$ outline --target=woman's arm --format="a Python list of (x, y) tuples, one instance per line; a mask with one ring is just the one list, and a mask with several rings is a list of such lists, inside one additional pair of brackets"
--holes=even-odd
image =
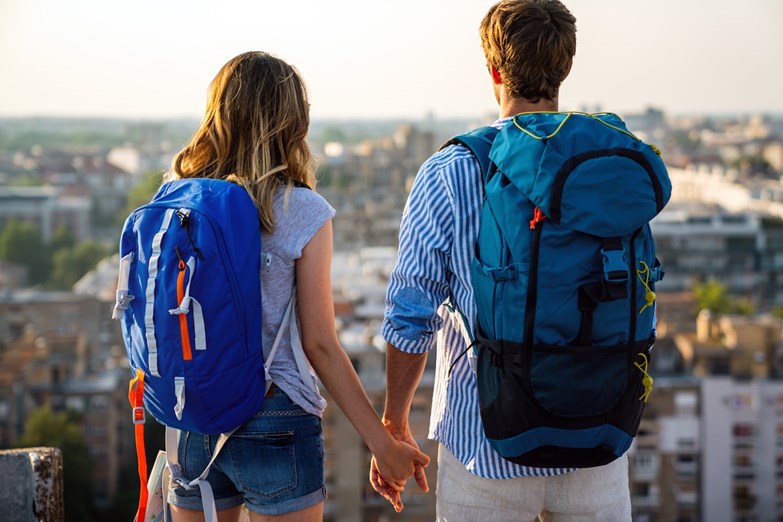
[(417, 449), (395, 440), (384, 427), (371, 404), (359, 379), (348, 357), (339, 342), (334, 324), (334, 312), (331, 283), (332, 225), (330, 219), (315, 235), (304, 248), (301, 258), (296, 261), (297, 297), (301, 326), (302, 341), (305, 353), (326, 388), (375, 456), (379, 470), (384, 479), (402, 489), (406, 480), (415, 472), (415, 464), (429, 465), (429, 457)]

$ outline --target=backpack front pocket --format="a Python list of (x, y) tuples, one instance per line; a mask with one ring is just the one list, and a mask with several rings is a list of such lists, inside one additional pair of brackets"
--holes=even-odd
[(550, 413), (567, 417), (585, 417), (599, 415), (610, 410), (617, 404), (626, 388), (629, 364), (627, 346), (592, 346), (584, 347), (535, 345), (531, 354), (530, 371), (530, 384), (533, 396), (540, 406)]

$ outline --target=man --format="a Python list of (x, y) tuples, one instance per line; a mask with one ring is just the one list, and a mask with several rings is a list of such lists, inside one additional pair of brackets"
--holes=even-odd
[[(626, 456), (605, 466), (576, 470), (529, 468), (506, 461), (491, 449), (482, 430), (475, 376), (465, 356), (466, 343), (459, 329), (460, 323), (443, 303), (448, 299), (467, 316), (471, 329), (474, 325), (475, 306), (469, 271), (482, 205), (483, 193), (479, 163), (463, 145), (451, 145), (434, 154), (422, 165), (415, 180), (402, 218), (398, 262), (391, 276), (387, 296), (387, 308), (382, 331), (387, 343), (387, 392), (383, 423), (396, 438), (416, 445), (407, 423), (411, 401), (425, 367), (427, 353), (436, 346), (436, 372), (429, 437), (439, 442), (436, 502), (438, 521), (534, 521), (595, 520), (605, 522), (631, 519)], [(558, 0), (503, 0), (489, 9), (480, 26), (482, 45), (499, 110), (495, 126), (501, 128), (513, 115), (524, 112), (558, 111), (558, 88), (569, 73), (576, 47), (575, 17)], [(375, 489), (399, 506), (399, 495), (386, 486), (371, 467), (371, 480)], [(428, 488), (421, 468), (415, 478), (424, 491)]]

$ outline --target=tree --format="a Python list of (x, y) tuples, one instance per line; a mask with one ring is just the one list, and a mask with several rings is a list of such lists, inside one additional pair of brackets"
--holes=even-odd
[(741, 315), (746, 316), (750, 316), (756, 314), (756, 307), (752, 301), (746, 297), (739, 299), (735, 300), (732, 304), (732, 312)]
[(698, 309), (699, 310), (707, 309), (716, 314), (722, 314), (730, 311), (732, 303), (725, 285), (715, 280), (710, 280), (706, 282), (698, 284), (694, 289), (694, 295)]
[(724, 284), (714, 280), (696, 285), (694, 289), (694, 295), (698, 310), (709, 310), (716, 314), (723, 314), (730, 313), (749, 316), (756, 313), (756, 308), (753, 302), (748, 297), (738, 298), (732, 298)]
[(18, 441), (18, 447), (37, 447), (42, 446), (59, 448), (63, 456), (63, 469), (65, 518), (67, 522), (82, 522), (91, 520), (92, 502), (90, 479), (92, 464), (87, 445), (80, 429), (80, 414), (71, 411), (54, 413), (47, 407), (42, 407), (35, 410), (29, 415), (24, 434)]
[(118, 217), (119, 223), (123, 223), (129, 214), (138, 207), (150, 201), (157, 191), (161, 184), (162, 180), (163, 174), (159, 172), (151, 172), (146, 175), (143, 180), (139, 183), (129, 192), (125, 208), (121, 210)]
[(50, 287), (63, 290), (70, 289), (78, 280), (95, 267), (98, 262), (108, 254), (107, 248), (101, 244), (93, 241), (83, 241), (70, 248), (61, 248), (55, 252), (52, 261), (52, 271), (48, 283)]
[(51, 265), (50, 261), (49, 250), (44, 244), (39, 231), (28, 223), (20, 222), (11, 220), (0, 232), (0, 260), (6, 261), (28, 267), (29, 271), (29, 284), (35, 285), (46, 281)]
[(746, 154), (736, 159), (730, 163), (730, 166), (737, 168), (742, 171), (751, 174), (769, 175), (773, 169), (770, 164), (761, 154), (750, 155)]
[(49, 246), (52, 252), (56, 252), (61, 249), (73, 247), (76, 242), (69, 228), (64, 225), (59, 225), (53, 234)]
[(344, 143), (347, 141), (347, 137), (341, 128), (334, 126), (328, 126), (322, 130), (319, 137), (319, 141), (323, 143), (335, 142)]

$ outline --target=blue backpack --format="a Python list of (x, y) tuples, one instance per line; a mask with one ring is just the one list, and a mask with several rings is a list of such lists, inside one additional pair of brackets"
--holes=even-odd
[(665, 166), (656, 147), (645, 144), (629, 132), (620, 118), (612, 114), (528, 113), (515, 116), (502, 130), (486, 126), (450, 140), (470, 148), (481, 166), (485, 196), (471, 270), (477, 310), (475, 339), (472, 343), (482, 421), (488, 442), (502, 457), (520, 465), (548, 468), (601, 466), (621, 456), (631, 446), (653, 383), (647, 371), (651, 349), (655, 339), (654, 288), (664, 274), (655, 256), (655, 246), (648, 222), (662, 210), (670, 198), (671, 186)]
[[(212, 487), (206, 479), (213, 464), (232, 433), (260, 410), (271, 381), (267, 371), (287, 327), (296, 363), (304, 383), (315, 390), (295, 320), (296, 294), (294, 287), (279, 329), (265, 361), (262, 347), (261, 230), (257, 208), (243, 186), (217, 179), (192, 178), (164, 183), (149, 204), (137, 208), (126, 220), (120, 239), (120, 266), (114, 318), (121, 320), (124, 341), (134, 378), (130, 382), (129, 399), (132, 404), (141, 492), (136, 520), (157, 520), (166, 509), (168, 479), (152, 477), (161, 489), (148, 491), (143, 429), (146, 410), (166, 428), (165, 472), (158, 463), (152, 468), (187, 489), (199, 488), (207, 522), (218, 520)], [(199, 477), (188, 480), (183, 476), (177, 453), (179, 429), (202, 434), (219, 434), (211, 459)]]
[(261, 305), (260, 272), (261, 264), (260, 225), (257, 210), (245, 189), (227, 181), (200, 178), (177, 180), (163, 184), (151, 202), (135, 210), (125, 222), (120, 241), (120, 273), (115, 317), (120, 319), (131, 370), (143, 379), (143, 396), (145, 409), (164, 425), (201, 434), (217, 434), (231, 431), (254, 415), (262, 407), (265, 391), (265, 375), (261, 339)]

